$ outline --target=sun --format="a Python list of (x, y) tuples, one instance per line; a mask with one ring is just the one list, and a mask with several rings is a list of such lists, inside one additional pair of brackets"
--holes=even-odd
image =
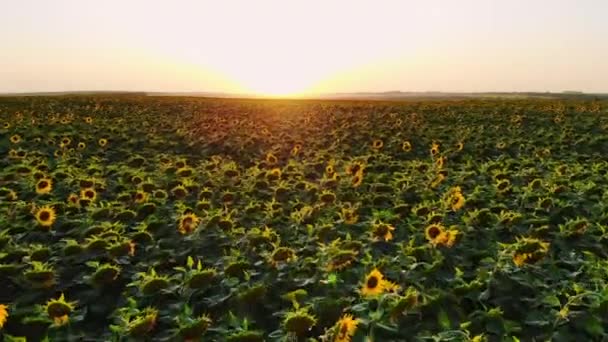
[(245, 92), (251, 94), (264, 97), (295, 97), (305, 95), (317, 81), (313, 76), (294, 66), (288, 68), (284, 67), (278, 67), (274, 68), (270, 67), (257, 69), (258, 68), (252, 68), (240, 74), (238, 78)]

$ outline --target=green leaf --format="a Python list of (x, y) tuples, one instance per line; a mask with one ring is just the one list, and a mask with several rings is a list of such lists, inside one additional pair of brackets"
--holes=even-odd
[(439, 324), (442, 328), (446, 330), (450, 328), (451, 326), (451, 322), (449, 317), (447, 313), (443, 309), (439, 311), (437, 319)]

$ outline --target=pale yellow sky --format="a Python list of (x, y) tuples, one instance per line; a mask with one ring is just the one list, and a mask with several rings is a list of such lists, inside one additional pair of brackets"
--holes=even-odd
[(301, 1), (162, 1), (74, 0), (46, 1), (22, 0), (4, 3), (0, 12), (0, 92), (90, 90), (193, 91), (250, 92), (261, 94), (294, 94), (324, 92), (381, 91), (547, 91), (580, 90), (590, 92), (608, 92), (608, 0), (578, 0), (496, 1), (492, 0), (366, 1), (315, 0)]

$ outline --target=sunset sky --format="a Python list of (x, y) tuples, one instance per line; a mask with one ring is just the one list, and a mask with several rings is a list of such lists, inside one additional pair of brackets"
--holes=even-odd
[(326, 92), (381, 91), (550, 91), (579, 90), (589, 92), (608, 92), (608, 0), (467, 0), (389, 1), (377, 0), (237, 1), (221, 0), (211, 1), (59, 0), (51, 1), (20, 0), (3, 2), (0, 8), (0, 92), (92, 90), (201, 91), (284, 95)]

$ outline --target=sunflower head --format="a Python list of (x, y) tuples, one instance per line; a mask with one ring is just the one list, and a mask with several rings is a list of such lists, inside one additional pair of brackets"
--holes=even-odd
[(0, 329), (2, 329), (7, 320), (9, 315), (8, 310), (9, 309), (7, 305), (1, 304), (0, 305)]
[(428, 241), (432, 244), (435, 245), (439, 244), (444, 235), (445, 230), (443, 226), (439, 224), (432, 224), (428, 226), (427, 226), (425, 230), (425, 236)]
[(143, 203), (147, 201), (148, 197), (148, 193), (140, 190), (134, 194), (134, 198), (133, 198), (135, 203)]
[(270, 263), (276, 267), (281, 264), (287, 263), (293, 261), (297, 258), (295, 252), (292, 248), (286, 247), (277, 247), (271, 252), (270, 259)]
[(372, 148), (375, 150), (381, 150), (384, 145), (383, 141), (380, 139), (374, 139), (372, 143)]
[(336, 324), (336, 331), (335, 335), (334, 342), (350, 342), (355, 333), (360, 322), (359, 320), (354, 318), (351, 314), (344, 314), (338, 321)]
[(346, 173), (353, 176), (364, 169), (364, 164), (361, 162), (357, 161), (353, 161), (348, 165), (346, 169)]
[(40, 178), (36, 184), (36, 193), (39, 194), (47, 194), (51, 192), (52, 188), (52, 183), (53, 185), (52, 179), (48, 178), (42, 178), (41, 180)]
[(384, 293), (384, 278), (382, 273), (377, 269), (373, 269), (365, 278), (364, 284), (361, 289), (361, 294), (366, 297), (378, 295)]
[(405, 152), (410, 152), (412, 149), (412, 144), (408, 141), (404, 141), (402, 144), (402, 150)]
[(98, 141), (98, 145), (103, 148), (104, 147), (106, 147), (108, 143), (108, 140), (104, 138), (100, 138)]
[(385, 223), (377, 223), (372, 225), (371, 229), (372, 237), (373, 240), (381, 240), (388, 241), (392, 239), (393, 237), (392, 233), (395, 229), (392, 225)]
[(363, 170), (361, 169), (353, 175), (352, 180), (352, 186), (356, 188), (360, 186), (361, 186), (364, 177)]
[(52, 226), (56, 219), (56, 213), (54, 208), (50, 206), (45, 206), (38, 208), (35, 213), (35, 218), (39, 225), (44, 228), (48, 228)]
[(80, 193), (80, 197), (81, 199), (85, 199), (91, 202), (94, 201), (97, 197), (97, 193), (95, 189), (91, 187), (92, 188), (81, 189)]
[(266, 154), (265, 159), (265, 160), (268, 165), (275, 165), (278, 161), (277, 157), (272, 153), (270, 152)]
[(310, 314), (307, 309), (304, 308), (293, 311), (288, 312), (285, 317), (283, 323), (284, 326), (287, 331), (295, 334), (298, 336), (302, 336), (306, 334), (312, 327), (316, 325), (317, 321), (316, 317)]
[(178, 232), (183, 235), (186, 235), (191, 233), (195, 231), (198, 226), (200, 219), (193, 213), (188, 213), (183, 215), (179, 218), (178, 227)]
[(66, 302), (63, 292), (58, 299), (52, 299), (48, 301), (45, 305), (45, 310), (47, 314), (54, 322), (56, 326), (60, 326), (65, 324), (68, 322), (69, 316), (75, 308), (76, 302)]
[(16, 134), (10, 137), (10, 141), (11, 143), (16, 144), (20, 143), (21, 141), (22, 140), (20, 135)]

